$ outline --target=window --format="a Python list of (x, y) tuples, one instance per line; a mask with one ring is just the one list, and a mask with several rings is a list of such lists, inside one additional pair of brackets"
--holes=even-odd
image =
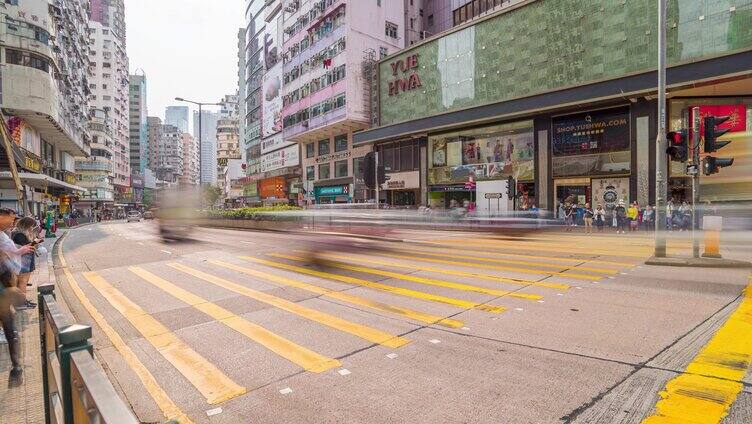
[(398, 38), (397, 34), (398, 30), (398, 26), (397, 25), (387, 21), (385, 24), (385, 32), (386, 36), (393, 38)]
[(380, 59), (382, 59), (388, 56), (388, 49), (385, 47), (380, 47), (379, 50), (380, 55)]
[(330, 143), (328, 139), (324, 140), (322, 140), (318, 142), (318, 154), (319, 156), (329, 154), (330, 152)]
[(434, 24), (434, 15), (432, 14), (428, 16), (427, 21), (427, 25), (428, 27), (432, 27)]
[(306, 168), (306, 180), (311, 181), (315, 179), (315, 167), (313, 166), (309, 166), (307, 167)]
[(315, 148), (314, 143), (308, 143), (310, 144), (306, 144), (306, 158), (309, 158), (314, 157), (315, 153)]
[(11, 49), (6, 49), (6, 63), (30, 67), (49, 73), (50, 63), (45, 57), (29, 52)]
[(337, 152), (344, 151), (348, 149), (348, 138), (346, 134), (342, 135), (340, 135), (335, 137), (335, 144), (334, 151)]
[(319, 164), (319, 180), (323, 180), (331, 178), (330, 177), (330, 163)]
[(381, 0), (377, 0), (376, 3), (377, 1), (377, 6), (379, 6), (380, 8), (381, 4)]
[(410, 29), (414, 29), (415, 18), (414, 20), (414, 18), (410, 18)]
[(341, 160), (343, 161), (338, 161), (334, 163), (335, 169), (335, 178), (340, 178), (349, 176), (348, 175), (348, 160)]

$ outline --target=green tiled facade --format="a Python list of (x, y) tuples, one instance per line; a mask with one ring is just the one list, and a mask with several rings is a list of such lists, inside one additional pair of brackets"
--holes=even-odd
[[(387, 59), (380, 64), (380, 125), (389, 125), (433, 115), (517, 98), (651, 70), (657, 66), (657, 0), (539, 0), (420, 45)], [(668, 65), (693, 61), (739, 51), (752, 49), (752, 0), (668, 0)], [(415, 54), (419, 55), (417, 72), (422, 86), (389, 96), (389, 82), (394, 80), (391, 63)], [(412, 71), (398, 72), (398, 77), (408, 77)]]

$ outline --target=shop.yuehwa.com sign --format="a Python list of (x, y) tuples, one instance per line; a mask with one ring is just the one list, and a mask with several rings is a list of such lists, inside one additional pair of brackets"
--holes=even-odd
[(403, 59), (397, 60), (391, 63), (392, 75), (398, 78), (388, 83), (388, 92), (389, 96), (393, 96), (403, 92), (416, 89), (422, 86), (420, 78), (417, 72), (418, 66), (419, 68), (418, 54), (413, 54)]

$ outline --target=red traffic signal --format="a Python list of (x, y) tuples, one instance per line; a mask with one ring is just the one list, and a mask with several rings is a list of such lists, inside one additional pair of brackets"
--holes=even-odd
[(685, 162), (688, 158), (689, 150), (688, 145), (687, 130), (680, 130), (678, 131), (672, 131), (667, 133), (666, 136), (668, 143), (668, 147), (666, 152), (672, 161)]

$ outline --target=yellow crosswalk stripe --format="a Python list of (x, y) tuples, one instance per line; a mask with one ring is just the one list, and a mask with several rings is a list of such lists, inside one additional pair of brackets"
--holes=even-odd
[(319, 373), (341, 365), (340, 361), (326, 357), (296, 344), (290, 341), (219, 306), (181, 288), (140, 267), (129, 267), (129, 270), (151, 284), (189, 305), (197, 309), (221, 323), (256, 342), (273, 352), (308, 371)]
[(664, 390), (659, 393), (661, 399), (656, 403), (655, 412), (644, 420), (642, 424), (683, 423), (720, 423), (744, 387), (742, 383), (752, 364), (752, 284), (745, 289), (741, 303), (718, 330), (687, 367), (684, 373), (667, 382)]
[(84, 272), (84, 276), (114, 308), (118, 310), (157, 350), (160, 354), (176, 368), (206, 399), (208, 403), (213, 404), (220, 403), (246, 393), (246, 389), (238, 385), (207, 360), (191, 348), (167, 328), (140, 307), (125, 296), (96, 272)]
[(493, 313), (502, 313), (506, 308), (489, 305), (422, 292), (359, 279), (306, 268), (247, 256), (243, 256), (242, 259), (277, 268), (284, 269), (318, 277), (370, 288), (408, 297), (448, 304), (454, 306), (465, 309), (478, 309)]
[(571, 245), (552, 245), (545, 243), (539, 243), (535, 245), (516, 243), (506, 243), (485, 239), (451, 239), (454, 245), (444, 242), (426, 241), (422, 243), (450, 248), (457, 244), (461, 244), (477, 246), (487, 246), (502, 249), (511, 249), (515, 251), (533, 251), (552, 252), (559, 253), (563, 252), (583, 254), (600, 255), (619, 257), (626, 257), (645, 258), (650, 256), (650, 252), (640, 253), (629, 252), (617, 249), (612, 250), (596, 249), (580, 249), (576, 248)]
[(317, 311), (295, 303), (252, 289), (189, 267), (178, 263), (169, 263), (168, 266), (208, 282), (245, 296), (330, 327), (353, 335), (374, 343), (393, 348), (397, 348), (409, 343), (408, 339), (339, 318), (323, 312)]
[[(501, 296), (520, 298), (530, 300), (541, 300), (543, 296), (532, 294), (520, 293), (502, 290), (493, 289), (465, 284), (421, 277), (382, 270), (350, 265), (332, 261), (325, 261), (325, 265), (333, 267), (352, 271), (377, 275), (428, 285), (448, 288), (457, 290), (475, 292), (489, 295), (503, 297)], [(299, 256), (271, 253), (270, 256), (298, 261), (304, 261), (305, 259)]]
[[(557, 283), (537, 282), (532, 280), (518, 279), (471, 272), (444, 269), (414, 264), (406, 264), (369, 257), (367, 259), (360, 256), (349, 256), (327, 253), (328, 257), (359, 263), (382, 265), (398, 268), (403, 268), (423, 271), (447, 275), (460, 276), (487, 280), (507, 284), (522, 286), (532, 286), (563, 290), (568, 290), (571, 285)], [(300, 251), (295, 251), (301, 253)]]
[(584, 274), (572, 272), (561, 272), (538, 270), (516, 267), (512, 267), (465, 262), (445, 260), (446, 259), (435, 259), (409, 255), (401, 254), (392, 254), (384, 252), (377, 252), (376, 255), (384, 257), (389, 257), (398, 259), (409, 260), (457, 266), (494, 270), (507, 271), (518, 273), (543, 275), (560, 276), (569, 278), (596, 281), (602, 279), (603, 276), (588, 274)]
[[(420, 249), (411, 249), (399, 248), (396, 250), (430, 256), (443, 257), (457, 259), (468, 259), (476, 261), (496, 263), (503, 263), (528, 266), (532, 269), (539, 268), (552, 268), (559, 269), (567, 266), (564, 265), (526, 261), (506, 260), (487, 258), (474, 255), (461, 255), (437, 252), (430, 252)], [(579, 271), (587, 271), (591, 272), (615, 275), (619, 272), (618, 270), (601, 268), (596, 268), (584, 266), (577, 266), (575, 269)]]
[(122, 356), (125, 362), (135, 373), (166, 419), (176, 421), (182, 424), (194, 424), (174, 402), (159, 384), (151, 373), (110, 324), (106, 320), (86, 296), (71, 272), (63, 255), (62, 244), (59, 244), (58, 257), (68, 284), (80, 303), (117, 350)]
[(240, 266), (233, 264), (217, 260), (208, 260), (209, 263), (284, 285), (301, 289), (326, 297), (369, 308), (384, 312), (393, 313), (411, 319), (429, 324), (436, 324), (452, 328), (459, 328), (465, 325), (463, 322), (458, 320), (446, 318), (409, 309), (390, 305), (341, 292), (335, 291), (310, 284)]

